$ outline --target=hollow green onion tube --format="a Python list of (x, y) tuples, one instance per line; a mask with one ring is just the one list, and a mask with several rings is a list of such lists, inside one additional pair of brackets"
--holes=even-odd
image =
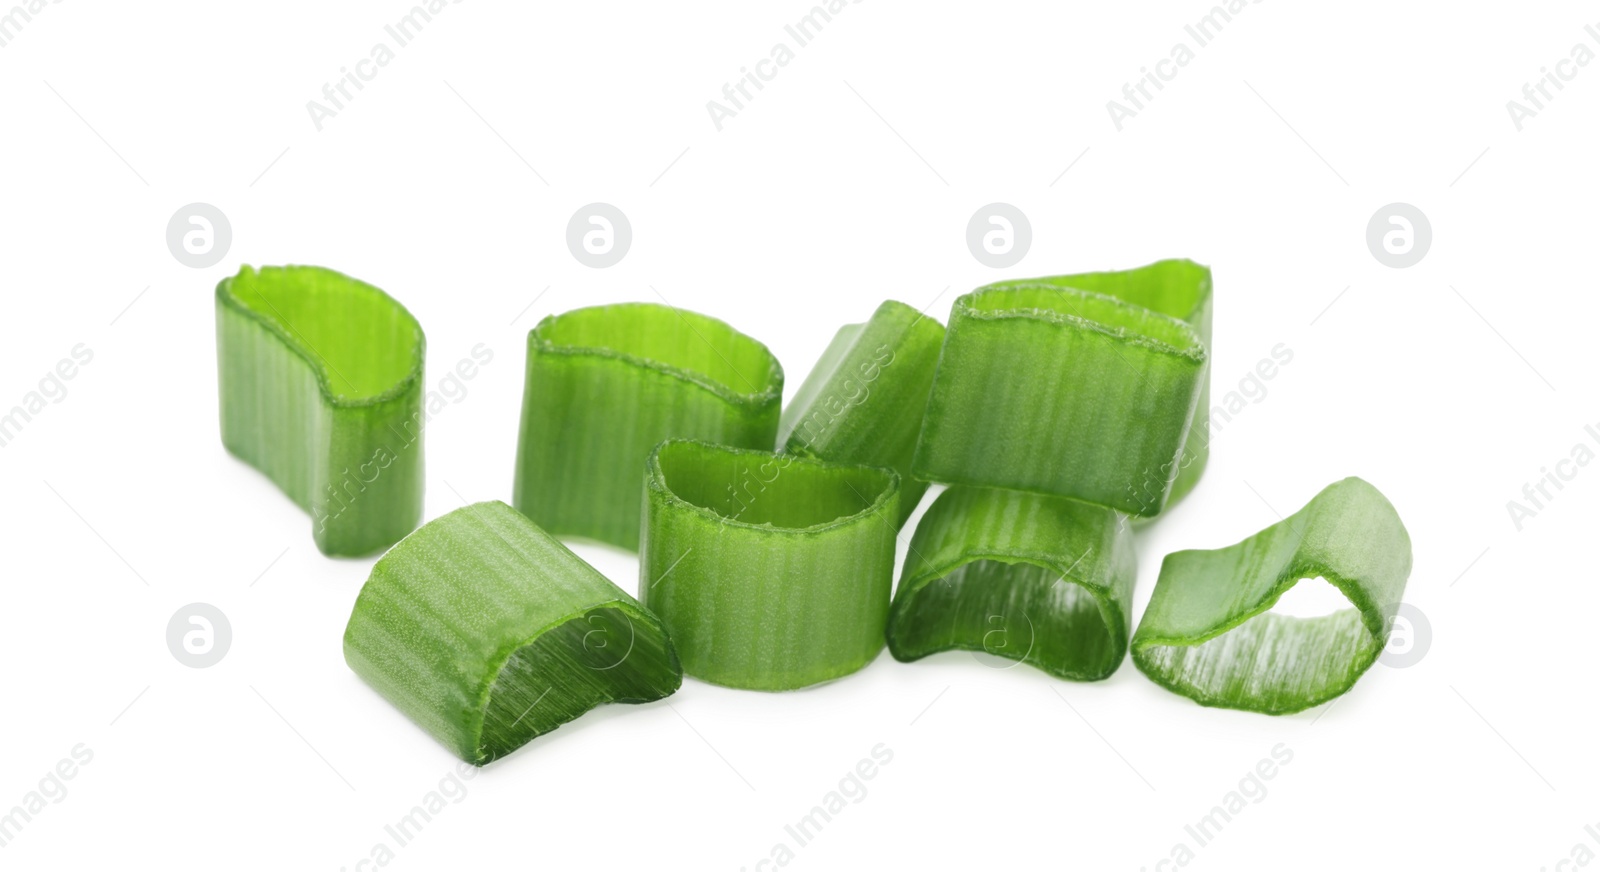
[(639, 546), (641, 512), (640, 489), (646, 457), (659, 442), (671, 437), (697, 438), (734, 446), (768, 449), (775, 445), (783, 383), (782, 367), (765, 346), (717, 319), (656, 304), (622, 304), (580, 309), (545, 318), (528, 336), (526, 377), (513, 497), (515, 506), (552, 534), (593, 539), (633, 550)]
[[(1189, 323), (1209, 352), (1212, 340), (1213, 282), (1211, 268), (1186, 259), (1167, 259), (1129, 270), (1106, 271), (1039, 278), (1027, 282), (1077, 289), (1106, 295)], [(1177, 473), (1167, 499), (1169, 505), (1193, 489), (1202, 473), (1209, 456), (1210, 369), (1202, 375), (1199, 395), (1183, 451), (1177, 462)], [(1163, 474), (1153, 474), (1140, 479), (1153, 483), (1163, 480)], [(1147, 501), (1155, 499), (1155, 494), (1145, 490), (1138, 497)], [(1001, 282), (996, 286), (1003, 287), (1009, 283)]]
[(326, 555), (369, 555), (396, 542), (418, 526), (423, 498), (423, 376), (425, 341), (421, 326), (402, 305), (377, 288), (327, 269), (301, 266), (246, 268), (217, 286), (216, 302), (221, 430), (224, 447), (271, 478), (292, 500), (312, 515), (315, 545)]
[[(1153, 596), (1132, 641), (1132, 656), (1137, 667), (1158, 684), (1202, 704), (1278, 715), (1302, 711), (1346, 692), (1382, 653), (1413, 562), (1409, 535), (1394, 508), (1376, 488), (1354, 476), (1328, 486), (1297, 513), (1232, 546), (1223, 549), (1179, 551), (1165, 557)], [(1269, 612), (1281, 595), (1301, 579), (1322, 577), (1343, 592), (1355, 607), (1317, 618), (1301, 618)]]
[(1132, 532), (1127, 517), (1111, 509), (1064, 498), (993, 489), (951, 487), (935, 500), (916, 528), (891, 610), (886, 634), (890, 653), (905, 663), (948, 649), (981, 651), (1028, 664), (1057, 677), (1074, 680), (1101, 680), (1119, 668), (1127, 649), (1135, 568)]
[(344, 654), (349, 666), (386, 699), (465, 761), (481, 766), (603, 703), (645, 703), (670, 695), (680, 686), (682, 673), (674, 650), (659, 621), (635, 600), (516, 510), (501, 502), (481, 502), (430, 521), (379, 559), (358, 597), (344, 635)]
[(889, 469), (829, 463), (795, 455), (737, 449), (689, 440), (668, 440), (650, 454), (645, 486), (645, 517), (639, 584), (640, 600), (659, 616), (671, 635), (687, 674), (718, 685), (769, 691), (795, 689), (843, 676), (864, 667), (882, 648), (893, 572), (899, 491), (898, 475)]
[[(960, 297), (954, 305), (912, 470), (918, 477), (940, 482), (1015, 489), (1075, 498), (1146, 518), (1164, 510), (1183, 466), (1184, 450), (1193, 421), (1208, 414), (1200, 404), (1208, 383), (1207, 335), (1210, 323), (1209, 271), (1185, 261), (1168, 261), (1135, 271), (1002, 282)], [(1165, 310), (1184, 311), (1188, 320), (1148, 307), (1159, 302)], [(1195, 303), (1188, 307), (1179, 299), (1185, 287)], [(1201, 465), (1190, 462), (1189, 488)], [(1108, 293), (1082, 289), (1074, 283), (1104, 288)]]
[(778, 438), (780, 449), (831, 461), (894, 468), (901, 478), (901, 497), (897, 526), (902, 524), (916, 508), (929, 484), (911, 479), (911, 462), (944, 336), (944, 326), (907, 305), (893, 300), (882, 303), (868, 322), (842, 326), (781, 417)]

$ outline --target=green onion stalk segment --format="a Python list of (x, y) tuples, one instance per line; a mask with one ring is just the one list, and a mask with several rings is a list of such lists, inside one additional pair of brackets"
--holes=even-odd
[(393, 705), (465, 761), (481, 766), (605, 703), (642, 703), (664, 698), (680, 687), (682, 674), (674, 648), (658, 619), (622, 590), (511, 506), (495, 501), (469, 505), (427, 523), (379, 559), (357, 598), (343, 638), (347, 664)]
[(1187, 261), (1164, 261), (1134, 270), (1000, 282), (959, 297), (954, 304), (912, 468), (917, 478), (954, 484), (1007, 488), (1074, 498), (1144, 518), (1161, 514), (1171, 498), (1192, 488), (1204, 465), (1207, 447), (1211, 283), (1209, 269)]
[(545, 318), (528, 334), (526, 375), (512, 503), (550, 533), (596, 540), (631, 550), (639, 548), (641, 516), (640, 488), (647, 454), (660, 442), (671, 437), (695, 438), (733, 446), (768, 449), (774, 445), (780, 413), (784, 371), (766, 346), (716, 319), (662, 305), (637, 303), (584, 308)]
[(950, 649), (981, 651), (1031, 665), (1058, 678), (1094, 681), (1108, 677), (1120, 666), (1127, 649), (1135, 571), (1133, 540), (1129, 518), (1111, 509), (1064, 498), (1014, 491), (956, 486), (943, 491), (920, 520), (908, 552), (888, 621), (888, 646), (894, 658), (907, 662)]
[(911, 479), (911, 463), (945, 332), (941, 324), (905, 304), (892, 300), (884, 302), (867, 322), (841, 327), (782, 415), (778, 436), (779, 449), (831, 461), (893, 468), (900, 475), (902, 491), (897, 526), (904, 524), (919, 503), (929, 483)]
[[(1328, 486), (1296, 513), (1234, 545), (1222, 549), (1178, 551), (1165, 557), (1153, 596), (1131, 641), (1135, 665), (1156, 683), (1204, 705), (1275, 714), (1295, 713), (1335, 698), (1351, 688), (1383, 651), (1413, 563), (1409, 535), (1391, 503), (1371, 484), (1352, 476)], [(1305, 618), (1269, 611), (1284, 593), (1302, 580), (1322, 577), (1348, 597), (1354, 607), (1319, 617)]]
[(672, 637), (687, 674), (723, 686), (770, 691), (797, 689), (860, 670), (882, 649), (892, 581), (900, 481), (891, 469), (830, 463), (796, 455), (739, 449), (688, 440), (667, 440), (651, 453), (646, 474), (644, 537), (640, 552), (639, 599), (659, 616)]
[(324, 554), (356, 556), (382, 551), (412, 531), (421, 520), (423, 492), (423, 375), (425, 339), (419, 323), (401, 304), (375, 287), (326, 269), (302, 266), (246, 268), (219, 283), (215, 294), (222, 441), (231, 453), (263, 472), (312, 517), (314, 542)]

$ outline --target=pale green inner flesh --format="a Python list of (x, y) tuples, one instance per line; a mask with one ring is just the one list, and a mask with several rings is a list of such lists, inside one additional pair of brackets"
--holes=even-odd
[(822, 466), (788, 455), (740, 454), (691, 443), (675, 443), (661, 448), (658, 459), (667, 488), (682, 500), (740, 522), (790, 529), (806, 529), (859, 513), (871, 506), (887, 487), (886, 474), (869, 468)]
[(699, 375), (723, 385), (736, 394), (764, 394), (774, 376), (775, 359), (764, 346), (722, 322), (698, 314), (652, 304), (623, 304), (574, 310), (553, 318), (539, 326), (539, 337), (558, 346), (586, 349), (608, 350)]
[(1033, 564), (983, 559), (961, 565), (942, 578), (933, 580), (914, 593), (896, 622), (896, 647), (911, 658), (949, 649), (980, 651), (1041, 666), (1050, 672), (1099, 677), (1114, 667), (1119, 652), (1096, 598), (1080, 585), (1064, 579), (1060, 572)]
[(1045, 312), (1072, 316), (1101, 325), (1115, 331), (1152, 340), (1181, 351), (1192, 351), (1202, 346), (1198, 337), (1186, 324), (1144, 308), (1101, 295), (1073, 289), (1041, 285), (1012, 285), (973, 292), (966, 299), (967, 306), (978, 312)]
[(513, 653), (493, 681), (479, 744), (482, 762), (493, 760), (600, 705), (612, 702), (636, 703), (660, 699), (677, 686), (676, 671), (666, 650), (666, 636), (616, 607), (599, 607), (549, 630)]
[(360, 400), (380, 396), (408, 377), (419, 364), (420, 327), (403, 307), (376, 288), (331, 271), (310, 267), (267, 268), (258, 271), (244, 271), (230, 281), (229, 292), (247, 308), (278, 326), (319, 365), (332, 392), (343, 399)]
[(1233, 629), (1195, 646), (1150, 646), (1141, 654), (1145, 661), (1173, 683), (1192, 690), (1201, 700), (1246, 708), (1263, 700), (1301, 700), (1322, 700), (1341, 693), (1367, 668), (1381, 646), (1364, 625), (1360, 611), (1352, 607), (1328, 615), (1306, 618), (1272, 612), (1258, 614)]

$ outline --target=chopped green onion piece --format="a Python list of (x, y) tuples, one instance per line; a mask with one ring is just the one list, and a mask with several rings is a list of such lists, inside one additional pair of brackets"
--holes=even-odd
[(955, 301), (913, 467), (918, 478), (949, 483), (1005, 488), (1070, 497), (1142, 516), (1154, 516), (1164, 508), (1207, 371), (1207, 350), (1201, 335), (1188, 323), (1114, 297), (1043, 282), (1009, 282), (968, 293)]
[(473, 504), (431, 521), (390, 550), (375, 565), (356, 602), (344, 635), (345, 658), (350, 667), (391, 703), (464, 760), (481, 766), (601, 704), (650, 702), (668, 696), (680, 686), (682, 673), (672, 645), (656, 618), (614, 584), (510, 506), (497, 501)]
[(1099, 680), (1118, 669), (1127, 650), (1135, 566), (1132, 532), (1127, 518), (1114, 510), (1063, 498), (994, 489), (952, 487), (936, 498), (916, 529), (890, 613), (887, 635), (891, 655), (906, 662), (951, 649), (982, 651), (1032, 665), (1051, 675), (1072, 680)]
[(660, 441), (672, 437), (697, 438), (735, 446), (768, 449), (774, 445), (780, 412), (783, 368), (765, 346), (717, 319), (656, 304), (622, 304), (580, 309), (546, 318), (529, 333), (526, 377), (513, 501), (516, 507), (554, 535), (589, 538), (629, 549), (639, 548), (641, 508), (640, 489), (646, 456)]
[[(1210, 268), (1186, 259), (1168, 259), (1132, 269), (1046, 277), (1023, 282), (1071, 288), (1107, 295), (1186, 322), (1194, 329), (1207, 349), (1211, 349), (1213, 281)], [(1178, 473), (1167, 499), (1168, 506), (1193, 489), (1205, 467), (1209, 455), (1210, 370), (1202, 376), (1200, 393), (1182, 455), (1178, 463)], [(1155, 493), (1146, 493), (1141, 497), (1147, 501), (1155, 498)], [(1159, 482), (1162, 476), (1149, 476), (1150, 482)], [(1003, 287), (1013, 283), (1001, 282), (994, 286)]]
[[(1163, 562), (1156, 589), (1132, 641), (1133, 661), (1152, 681), (1204, 705), (1278, 714), (1302, 711), (1346, 692), (1382, 653), (1413, 562), (1409, 535), (1394, 508), (1376, 488), (1354, 476), (1328, 486), (1297, 513), (1232, 546), (1213, 551), (1193, 550), (1170, 553)], [(1322, 577), (1342, 592), (1355, 607), (1321, 617), (1303, 618), (1269, 612), (1280, 596), (1302, 579)]]
[(646, 481), (644, 539), (641, 549), (640, 598), (666, 624), (688, 674), (714, 684), (757, 690), (791, 690), (847, 675), (867, 665), (882, 648), (892, 580), (898, 507), (898, 475), (889, 469), (827, 463), (795, 455), (736, 449), (689, 440), (668, 440), (650, 454)]
[(324, 554), (357, 556), (387, 548), (415, 528), (421, 519), (423, 492), (423, 375), (425, 338), (417, 320), (399, 303), (377, 288), (327, 269), (300, 266), (245, 268), (216, 287), (216, 307), (222, 442), (229, 451), (270, 477), (292, 500), (312, 515), (314, 540)]
[(782, 450), (832, 461), (894, 468), (901, 477), (901, 500), (897, 526), (902, 525), (916, 508), (929, 484), (910, 478), (912, 459), (944, 335), (943, 325), (907, 305), (891, 300), (883, 303), (867, 323), (842, 326), (782, 415), (777, 442)]

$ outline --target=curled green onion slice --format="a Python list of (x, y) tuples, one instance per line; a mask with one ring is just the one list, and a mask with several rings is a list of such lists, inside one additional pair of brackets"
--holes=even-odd
[(426, 524), (380, 558), (359, 595), (343, 637), (347, 664), (386, 699), (465, 761), (481, 766), (603, 703), (643, 703), (668, 696), (680, 686), (682, 673), (672, 645), (655, 616), (526, 517), (502, 502), (484, 502), (459, 509)]
[(314, 540), (321, 551), (331, 555), (366, 555), (393, 544), (415, 528), (421, 518), (423, 491), (423, 375), (425, 340), (420, 325), (402, 305), (377, 288), (327, 269), (303, 266), (246, 268), (217, 285), (216, 306), (222, 441), (228, 450), (272, 479), (291, 499), (312, 515)]
[(650, 454), (645, 485), (645, 518), (639, 584), (640, 600), (659, 616), (671, 635), (687, 674), (715, 684), (757, 690), (789, 690), (837, 678), (863, 668), (882, 648), (892, 580), (898, 510), (898, 475), (889, 469), (829, 463), (795, 455), (736, 449), (688, 440), (668, 440)]
[(783, 450), (832, 461), (894, 468), (901, 476), (901, 499), (897, 525), (904, 523), (919, 503), (929, 484), (910, 478), (911, 462), (944, 336), (944, 326), (907, 305), (893, 300), (882, 303), (868, 322), (842, 326), (782, 415), (777, 442)]
[(1007, 488), (1074, 498), (1142, 516), (1157, 515), (1165, 505), (1206, 371), (1208, 350), (1190, 324), (1110, 296), (1044, 283), (1013, 282), (968, 293), (955, 302), (913, 466), (917, 477), (945, 483)]
[(580, 309), (546, 318), (529, 333), (525, 387), (513, 498), (515, 506), (552, 534), (598, 540), (629, 549), (638, 549), (641, 512), (640, 489), (646, 456), (660, 441), (672, 437), (697, 438), (735, 446), (770, 449), (774, 444), (779, 419), (783, 381), (782, 367), (765, 346), (717, 319), (656, 304), (621, 304)]
[[(1236, 544), (1224, 549), (1179, 551), (1165, 557), (1153, 596), (1132, 641), (1133, 661), (1152, 681), (1204, 705), (1278, 714), (1302, 711), (1346, 692), (1382, 653), (1413, 562), (1409, 536), (1395, 509), (1375, 487), (1354, 476), (1328, 486), (1298, 512)], [(1282, 594), (1303, 579), (1324, 577), (1348, 598), (1354, 607), (1312, 619), (1269, 612)]]
[(887, 633), (889, 649), (896, 659), (909, 662), (946, 649), (981, 651), (1028, 664), (1059, 678), (1097, 681), (1119, 668), (1127, 648), (1135, 564), (1131, 527), (1126, 516), (1107, 508), (1058, 497), (991, 489), (950, 487), (936, 499), (916, 528), (891, 610)]

